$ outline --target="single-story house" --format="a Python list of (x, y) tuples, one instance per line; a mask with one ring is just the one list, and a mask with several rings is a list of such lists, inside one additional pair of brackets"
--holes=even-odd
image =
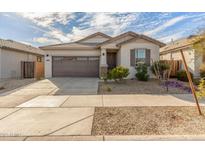
[[(201, 64), (205, 62), (205, 56), (201, 54), (198, 53), (193, 47), (194, 43), (197, 41), (196, 36), (190, 36), (190, 37), (182, 39), (175, 41), (173, 41), (160, 49), (160, 59), (163, 60), (182, 60), (181, 54), (180, 51), (181, 50), (183, 51), (185, 58), (186, 61), (190, 72), (194, 74), (192, 75), (196, 78), (200, 76), (199, 69), (201, 65)], [(182, 64), (181, 69), (184, 69)]]
[(45, 51), (45, 78), (56, 77), (67, 77), (71, 76), (78, 77), (102, 77), (106, 75), (108, 70), (120, 65), (129, 68), (130, 73), (128, 78), (135, 78), (136, 69), (135, 71), (136, 62), (143, 61), (149, 65), (153, 59), (153, 61), (159, 60), (159, 49), (165, 44), (154, 39), (144, 35), (137, 34), (133, 32), (127, 32), (117, 36), (112, 37), (100, 32), (97, 32), (82, 39), (75, 42), (43, 46), (39, 48)]
[[(27, 45), (11, 40), (6, 40), (0, 39), (0, 80), (14, 78), (22, 78), (27, 77), (24, 75), (30, 75), (31, 78), (35, 77), (40, 74), (42, 74), (44, 70), (43, 69), (39, 70), (39, 67), (43, 68), (44, 62), (43, 63), (44, 55), (44, 54), (42, 50), (38, 48)], [(39, 63), (38, 64), (38, 65), (35, 64)]]

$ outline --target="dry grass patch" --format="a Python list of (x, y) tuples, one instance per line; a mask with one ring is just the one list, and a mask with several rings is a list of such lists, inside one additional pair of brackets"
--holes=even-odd
[[(95, 109), (94, 119), (93, 124), (92, 135), (186, 135), (205, 134), (205, 116), (199, 116), (195, 106), (189, 107), (106, 107), (99, 107)], [(202, 110), (205, 114), (205, 109), (203, 106)]]

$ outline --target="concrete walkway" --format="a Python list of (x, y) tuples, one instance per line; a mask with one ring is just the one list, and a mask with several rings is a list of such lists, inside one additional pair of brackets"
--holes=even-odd
[(76, 135), (91, 135), (92, 124), (94, 111), (94, 108), (18, 108), (0, 108), (0, 136), (11, 136), (15, 137), (24, 136), (47, 136), (51, 135), (53, 136)]
[[(53, 96), (39, 96), (26, 102), (22, 104), (17, 106), (18, 107), (64, 107), (68, 108), (79, 107), (113, 107), (122, 106), (120, 107), (127, 106), (194, 106), (195, 104), (192, 95), (188, 94), (168, 95), (140, 95), (134, 94), (136, 95), (75, 95)], [(205, 105), (205, 101), (204, 100), (200, 100), (201, 105)]]
[(63, 96), (39, 96), (24, 103), (14, 108), (0, 108), (0, 140), (177, 140), (201, 140), (205, 139), (205, 137), (199, 136), (131, 136), (93, 136), (91, 135), (94, 112), (95, 107), (100, 106), (112, 107), (113, 106), (190, 106), (195, 105), (192, 101), (192, 95), (65, 95)]

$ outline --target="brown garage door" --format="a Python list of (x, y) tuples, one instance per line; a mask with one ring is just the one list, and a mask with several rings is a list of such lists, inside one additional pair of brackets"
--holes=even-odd
[(98, 77), (99, 75), (99, 57), (70, 57), (60, 56), (56, 56), (52, 58), (52, 69), (53, 77)]

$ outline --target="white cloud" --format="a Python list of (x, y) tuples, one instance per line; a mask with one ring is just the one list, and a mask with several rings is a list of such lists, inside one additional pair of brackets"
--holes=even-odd
[(159, 38), (159, 40), (165, 43), (171, 42), (171, 40), (175, 41), (182, 38), (184, 33), (185, 32), (182, 31), (169, 35)]
[(180, 17), (176, 17), (169, 20), (163, 24), (157, 27), (152, 30), (145, 32), (143, 33), (146, 35), (151, 35), (156, 34), (156, 33), (161, 31), (169, 27), (174, 25), (179, 22), (187, 18), (186, 16), (178, 16)]
[[(82, 17), (78, 17), (73, 13), (20, 13), (21, 16), (32, 21), (36, 25), (30, 25), (35, 29), (43, 33), (42, 37), (38, 37), (33, 39), (34, 42), (43, 43), (41, 44), (48, 43), (54, 43), (74, 41), (82, 38), (99, 31), (105, 33), (109, 35), (117, 35), (125, 31), (130, 28), (139, 26), (132, 23), (136, 22), (139, 18), (140, 13), (85, 13)], [(145, 32), (146, 35), (152, 35), (164, 30), (165, 29), (176, 24), (188, 17), (184, 16), (178, 16), (167, 21), (161, 25), (149, 31)], [(55, 23), (59, 23), (65, 26), (73, 19), (76, 19), (77, 25), (73, 26), (71, 31), (68, 33), (63, 32), (61, 29), (55, 27)], [(170, 36), (167, 36), (160, 39), (162, 41), (167, 42), (170, 38)], [(176, 35), (172, 35), (173, 39), (177, 39), (180, 35), (174, 34)], [(153, 21), (152, 25), (155, 23), (161, 23), (158, 21)]]
[[(84, 37), (91, 34), (99, 31), (107, 34), (114, 35), (121, 33), (127, 28), (137, 19), (139, 14), (137, 13), (120, 13), (116, 15), (115, 13), (88, 13), (87, 15), (77, 21), (84, 23), (87, 23), (82, 26), (83, 27), (73, 27), (71, 33), (67, 34), (67, 37), (71, 40), (76, 40)], [(86, 29), (84, 25), (88, 26), (87, 27)]]
[[(69, 23), (69, 21), (75, 18), (75, 14), (73, 13), (46, 13), (42, 12), (44, 13), (18, 13), (18, 14), (27, 19), (31, 20), (37, 26), (32, 26), (32, 29), (33, 28), (42, 32), (43, 32), (43, 36), (44, 38), (49, 38), (63, 42), (73, 41), (99, 31), (102, 32), (112, 35), (116, 35), (122, 32), (131, 25), (133, 21), (135, 21), (138, 17), (138, 13), (87, 13), (82, 17), (78, 19), (76, 17), (76, 21), (79, 22), (79, 25), (75, 27), (76, 26), (73, 27), (71, 32), (66, 34), (62, 30), (58, 29), (55, 27), (55, 23), (59, 23), (65, 26)], [(40, 42), (44, 42), (40, 38)], [(45, 39), (43, 40), (46, 41)], [(37, 41), (39, 40), (34, 40)]]
[(66, 36), (65, 32), (64, 34), (61, 30), (55, 28), (51, 28), (49, 32), (48, 32), (43, 35), (49, 37), (59, 40), (61, 42), (67, 42), (71, 40)]
[(33, 41), (38, 43), (45, 44), (52, 43), (50, 44), (56, 43), (60, 43), (58, 40), (44, 37), (36, 37), (38, 38), (33, 38)]
[[(66, 33), (65, 35), (61, 30), (54, 27), (55, 22), (56, 23), (59, 23), (65, 25), (70, 21), (70, 20), (75, 18), (74, 14), (64, 13), (47, 13), (41, 12), (43, 13), (20, 13), (18, 14), (25, 18), (30, 20), (38, 26), (40, 27), (32, 26), (31, 27), (39, 31), (43, 32), (43, 36), (45, 36), (45, 38), (50, 38), (56, 41), (50, 41), (50, 43), (54, 43), (57, 41), (59, 42), (63, 42), (70, 41), (70, 39), (66, 37)], [(41, 38), (39, 43), (43, 43), (42, 40)], [(33, 41), (39, 41), (37, 40), (33, 39), (35, 40)], [(48, 42), (47, 40), (46, 42)], [(45, 39), (44, 40), (45, 42)]]
[(26, 13), (17, 13), (20, 15), (25, 18), (29, 19), (38, 25), (44, 27), (52, 26), (56, 22), (61, 24), (66, 25), (70, 20), (75, 18), (74, 14), (64, 13), (53, 13), (39, 12), (41, 13), (37, 12), (28, 12)]

